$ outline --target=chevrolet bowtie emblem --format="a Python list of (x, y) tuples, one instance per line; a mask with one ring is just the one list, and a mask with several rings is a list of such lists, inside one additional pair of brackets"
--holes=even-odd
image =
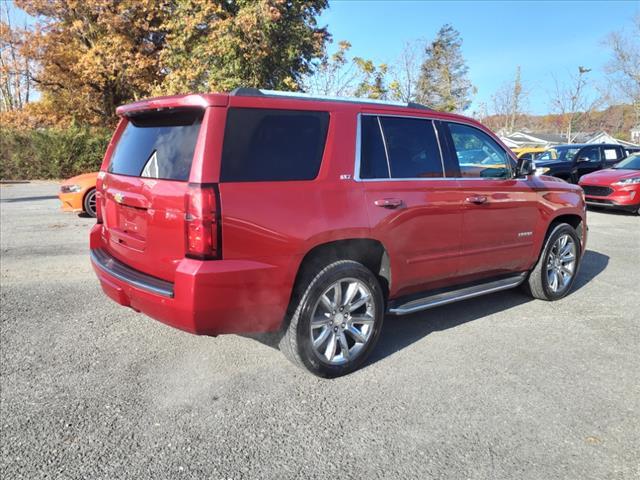
[(124, 198), (125, 197), (122, 194), (118, 193), (115, 194), (114, 195), (114, 200), (119, 204), (123, 202)]

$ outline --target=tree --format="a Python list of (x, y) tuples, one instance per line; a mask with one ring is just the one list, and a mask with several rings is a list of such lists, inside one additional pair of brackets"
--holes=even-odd
[(338, 48), (333, 54), (329, 55), (325, 53), (320, 60), (315, 63), (312, 74), (308, 75), (304, 83), (304, 90), (309, 93), (317, 95), (330, 96), (349, 96), (353, 95), (358, 78), (361, 73), (355, 61), (349, 59), (348, 53), (351, 48), (350, 42), (341, 40), (338, 44)]
[(640, 14), (635, 16), (631, 33), (627, 36), (624, 32), (618, 31), (611, 33), (606, 40), (606, 44), (610, 47), (612, 56), (606, 68), (611, 77), (612, 82), (618, 93), (624, 100), (630, 102), (634, 107), (636, 123), (640, 121)]
[(586, 75), (592, 70), (589, 68), (578, 66), (578, 73), (570, 76), (570, 80), (568, 84), (561, 84), (555, 77), (555, 92), (552, 98), (552, 108), (559, 114), (562, 121), (564, 131), (568, 144), (573, 142), (573, 134), (577, 129), (589, 116), (597, 107), (599, 99), (590, 99), (586, 91), (588, 83)]
[(167, 76), (155, 89), (155, 93), (183, 93), (191, 91), (227, 91), (239, 86), (292, 90), (301, 89), (304, 75), (313, 70), (313, 60), (323, 56), (325, 43), (329, 38), (328, 30), (317, 26), (316, 17), (327, 5), (327, 0), (299, 0), (294, 2), (282, 0), (240, 0), (230, 1), (178, 0), (170, 16), (165, 23), (168, 47), (160, 54)]
[(39, 64), (33, 79), (54, 122), (74, 119), (96, 125), (111, 125), (115, 118), (115, 110), (118, 105), (152, 95), (206, 91), (224, 91), (240, 86), (298, 89), (302, 76), (312, 68), (311, 60), (321, 55), (328, 36), (326, 29), (317, 27), (315, 17), (327, 4), (326, 0), (285, 1), (277, 0), (16, 0), (16, 5), (38, 19), (37, 25), (25, 38), (23, 54)]
[(471, 102), (471, 97), (475, 89), (467, 77), (468, 70), (461, 52), (462, 40), (459, 33), (452, 26), (447, 24), (440, 29), (434, 41), (427, 45), (419, 79), (416, 97), (418, 101), (438, 110), (450, 112), (467, 110)]
[(163, 49), (165, 36), (160, 28), (167, 14), (167, 2), (162, 0), (95, 0), (88, 2), (81, 0), (16, 0), (16, 5), (38, 19), (35, 28), (27, 34), (23, 53), (37, 62), (38, 68), (32, 77), (50, 113), (52, 123), (65, 119), (106, 126), (113, 122), (117, 105), (149, 95), (154, 83), (163, 76), (158, 54)]
[(521, 67), (517, 66), (514, 80), (506, 83), (501, 86), (492, 97), (492, 101), (495, 114), (499, 116), (502, 120), (502, 128), (509, 133), (515, 131), (517, 122), (522, 113), (522, 111), (528, 92), (524, 90), (521, 78)]
[(403, 50), (391, 69), (392, 80), (389, 85), (390, 95), (391, 99), (405, 102), (415, 102), (416, 100), (418, 81), (420, 74), (422, 60), (420, 41), (405, 42)]
[(357, 56), (354, 61), (359, 70), (361, 76), (357, 87), (354, 93), (354, 97), (363, 97), (372, 99), (383, 100), (387, 99), (388, 87), (386, 83), (386, 76), (388, 72), (388, 67), (385, 63), (377, 66), (370, 60), (366, 60)]
[(33, 67), (32, 62), (20, 53), (24, 42), (25, 30), (14, 27), (11, 22), (8, 4), (3, 2), (0, 6), (0, 111), (21, 110), (30, 100), (32, 82), (31, 75)]
[(388, 66), (384, 64), (376, 65), (373, 61), (359, 57), (349, 58), (349, 52), (352, 45), (346, 41), (340, 41), (337, 49), (332, 55), (325, 54), (319, 61), (314, 62), (312, 74), (307, 75), (304, 81), (304, 90), (312, 94), (328, 96), (347, 97), (363, 97), (375, 99), (387, 99), (390, 88), (387, 84)]

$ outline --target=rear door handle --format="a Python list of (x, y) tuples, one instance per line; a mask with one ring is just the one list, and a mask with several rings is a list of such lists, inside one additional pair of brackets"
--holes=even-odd
[(385, 199), (380, 199), (375, 201), (374, 204), (377, 206), (384, 208), (394, 209), (400, 207), (403, 203), (401, 199), (389, 198)]
[(466, 198), (466, 202), (468, 203), (477, 204), (483, 204), (487, 203), (488, 200), (487, 196), (483, 195), (475, 195)]

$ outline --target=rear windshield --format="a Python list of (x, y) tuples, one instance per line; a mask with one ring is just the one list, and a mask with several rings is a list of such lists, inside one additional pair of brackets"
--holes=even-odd
[(324, 149), (329, 119), (329, 112), (235, 108), (230, 108), (227, 114), (220, 179), (225, 182), (276, 181), (307, 180), (314, 179), (318, 174)]
[(141, 177), (184, 181), (188, 180), (190, 172), (195, 147), (204, 111), (199, 109), (182, 111), (142, 114), (131, 117), (120, 138), (110, 161), (108, 169), (110, 173)]

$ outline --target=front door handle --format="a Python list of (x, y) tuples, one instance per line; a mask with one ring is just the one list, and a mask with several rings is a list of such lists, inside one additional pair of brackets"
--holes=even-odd
[(487, 203), (488, 200), (487, 196), (483, 195), (476, 195), (468, 197), (467, 196), (466, 201), (467, 203), (478, 204), (478, 205)]
[(383, 199), (377, 200), (373, 203), (377, 206), (384, 208), (394, 209), (400, 207), (403, 203), (401, 199), (391, 198), (386, 198), (388, 199)]

